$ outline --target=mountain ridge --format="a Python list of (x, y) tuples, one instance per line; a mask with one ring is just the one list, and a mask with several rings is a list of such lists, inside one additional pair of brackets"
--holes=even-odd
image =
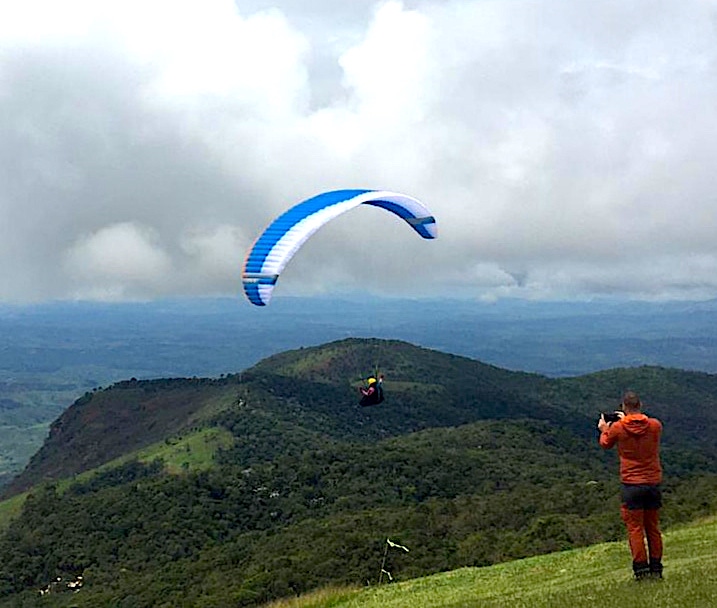
[[(361, 437), (371, 440), (437, 426), (454, 426), (484, 419), (519, 418), (539, 419), (566, 426), (583, 437), (591, 436), (599, 411), (616, 407), (625, 388), (639, 388), (652, 412), (668, 424), (666, 444), (674, 443), (670, 435), (677, 433), (676, 440), (691, 440), (717, 460), (717, 450), (708, 431), (717, 429), (717, 375), (656, 367), (618, 368), (571, 378), (550, 378), (539, 374), (507, 370), (462, 356), (435, 351), (398, 340), (348, 338), (317, 346), (300, 348), (270, 356), (245, 371), (216, 378), (130, 379), (84, 394), (51, 424), (49, 436), (25, 468), (4, 490), (5, 497), (28, 489), (35, 483), (74, 475), (198, 425), (217, 424), (221, 413), (243, 402), (256, 410), (268, 405), (278, 416), (334, 438)], [(362, 378), (375, 373), (377, 364), (386, 377), (387, 402), (374, 409), (358, 408), (356, 394)], [(676, 411), (675, 402), (688, 398), (690, 416)], [(296, 394), (305, 395), (303, 403), (296, 401)]]

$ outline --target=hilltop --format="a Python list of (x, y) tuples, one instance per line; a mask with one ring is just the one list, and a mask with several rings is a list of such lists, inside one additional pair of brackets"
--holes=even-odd
[[(101, 605), (100, 598), (124, 598), (138, 606), (156, 604), (159, 597), (168, 605), (250, 605), (330, 584), (357, 583), (375, 578), (375, 556), (388, 536), (412, 546), (411, 559), (395, 565), (394, 574), (399, 580), (466, 566), (484, 565), (621, 538), (622, 526), (617, 514), (616, 455), (603, 453), (595, 444), (595, 418), (627, 388), (639, 389), (650, 410), (665, 420), (666, 526), (717, 511), (717, 455), (711, 437), (717, 429), (717, 382), (713, 375), (652, 367), (614, 370), (563, 380), (508, 370), (399, 341), (348, 339), (271, 356), (244, 372), (214, 379), (129, 380), (85, 394), (56, 420), (44, 445), (10, 487), (15, 497), (0, 513), (14, 514), (0, 537), (0, 597), (21, 599), (56, 577), (84, 577), (82, 592), (72, 597), (76, 605)], [(357, 407), (357, 385), (378, 366), (386, 378), (386, 403), (374, 408)], [(21, 492), (30, 490), (20, 509)]]

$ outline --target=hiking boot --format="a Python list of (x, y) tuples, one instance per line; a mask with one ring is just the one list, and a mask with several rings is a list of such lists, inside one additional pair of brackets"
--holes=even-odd
[(651, 576), (651, 572), (649, 564), (646, 562), (633, 562), (633, 567), (634, 579), (637, 581), (641, 581), (646, 579)]
[(650, 577), (654, 579), (662, 579), (663, 566), (662, 565), (661, 560), (657, 559), (651, 559), (649, 566)]

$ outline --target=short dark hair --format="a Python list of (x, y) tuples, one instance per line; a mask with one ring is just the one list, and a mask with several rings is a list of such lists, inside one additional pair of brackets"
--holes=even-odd
[(624, 393), (622, 401), (623, 406), (625, 406), (631, 409), (641, 409), (641, 402), (638, 394), (633, 391), (628, 391)]

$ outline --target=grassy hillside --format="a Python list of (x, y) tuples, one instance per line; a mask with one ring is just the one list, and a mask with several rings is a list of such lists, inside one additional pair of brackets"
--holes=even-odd
[(629, 578), (631, 562), (625, 542), (594, 545), (588, 548), (549, 554), (482, 568), (466, 568), (399, 583), (363, 588), (326, 589), (303, 597), (272, 602), (265, 608), (354, 608), (473, 607), (490, 608), (509, 607), (544, 608), (605, 607), (640, 608), (647, 606), (658, 608), (697, 608), (717, 605), (717, 519), (713, 518), (696, 524), (672, 530), (665, 534), (666, 567), (664, 580), (636, 583)]
[(143, 381), (131, 380), (118, 383), (107, 389), (87, 393), (69, 408), (51, 425), (49, 435), (42, 447), (31, 459), (25, 470), (3, 489), (3, 494), (7, 496), (23, 491), (40, 482), (62, 479), (97, 467), (160, 441), (169, 440), (177, 434), (206, 424), (207, 420), (226, 407), (230, 407), (237, 396), (230, 377), (219, 379), (178, 379)]

